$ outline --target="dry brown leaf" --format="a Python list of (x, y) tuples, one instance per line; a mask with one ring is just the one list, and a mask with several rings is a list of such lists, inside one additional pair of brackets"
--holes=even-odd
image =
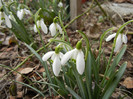
[(33, 68), (28, 67), (23, 69), (19, 72), (22, 74), (27, 74), (33, 71), (34, 68)]
[(23, 96), (23, 91), (18, 91), (17, 94), (17, 98), (22, 98)]
[(45, 71), (44, 67), (43, 67), (39, 69), (38, 72), (41, 73)]
[(133, 88), (133, 78), (129, 77), (127, 77), (124, 81), (122, 85), (129, 89)]
[[(19, 70), (20, 74), (18, 73), (16, 76), (16, 81), (21, 82), (23, 82), (24, 79), (21, 74), (25, 74), (24, 75), (28, 74), (32, 72), (34, 68), (26, 67), (28, 68), (21, 69), (20, 72)], [(18, 84), (17, 82), (17, 88), (19, 92), (22, 88), (22, 84)]]
[(131, 61), (128, 61), (127, 64), (127, 68), (129, 68), (129, 69), (133, 67), (133, 64), (132, 66)]

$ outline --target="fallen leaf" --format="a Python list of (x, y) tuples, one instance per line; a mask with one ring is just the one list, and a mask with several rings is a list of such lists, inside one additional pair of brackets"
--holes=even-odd
[(122, 85), (129, 89), (132, 89), (133, 87), (133, 78), (129, 77), (125, 78), (124, 83), (123, 81)]
[(23, 93), (25, 92), (21, 91), (18, 91), (17, 94), (17, 98), (22, 98), (23, 97)]
[[(20, 71), (18, 71), (19, 73), (17, 73), (17, 75), (16, 75), (16, 81), (18, 81), (18, 82), (23, 82), (24, 79), (23, 76), (21, 74), (25, 75), (31, 73), (33, 71), (34, 68), (27, 67), (28, 68), (20, 69)], [(23, 85), (22, 84), (17, 83), (17, 89), (18, 91), (21, 91)], [(19, 74), (20, 73), (20, 74)]]
[(44, 67), (43, 67), (39, 69), (38, 72), (41, 73), (45, 71)]
[(128, 61), (127, 64), (127, 68), (129, 68), (129, 69), (133, 67), (132, 63), (130, 62), (132, 61)]
[(25, 68), (19, 72), (22, 74), (27, 74), (33, 71), (34, 68), (26, 67), (28, 68)]

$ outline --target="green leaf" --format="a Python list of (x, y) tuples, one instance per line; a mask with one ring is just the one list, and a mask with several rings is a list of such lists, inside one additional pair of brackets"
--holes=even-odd
[(86, 99), (87, 93), (86, 92), (85, 85), (84, 85), (82, 77), (79, 75), (76, 69), (74, 62), (71, 63), (72, 67), (73, 74), (75, 77), (80, 91), (80, 93), (83, 99)]
[(87, 88), (89, 99), (92, 99), (91, 92), (92, 94), (92, 76), (91, 78), (92, 75), (91, 70), (92, 70), (91, 66), (92, 66), (91, 53), (89, 51), (86, 63), (85, 71), (85, 75)]
[(23, 85), (28, 87), (34, 90), (38, 93), (44, 97), (46, 96), (39, 90), (27, 84), (21, 82), (15, 81), (16, 82)]
[(103, 96), (102, 99), (109, 99), (109, 98), (112, 94), (120, 80), (126, 68), (127, 62), (126, 62), (124, 63), (123, 63), (119, 70), (118, 71), (118, 72), (115, 76), (113, 80), (110, 84), (108, 88), (107, 87), (106, 91)]
[[(68, 91), (65, 88), (64, 82), (62, 78), (59, 78), (57, 79), (57, 77), (55, 77), (55, 79), (57, 81), (57, 83), (60, 88), (60, 89), (64, 91), (64, 94), (66, 94), (67, 95), (68, 94)], [(59, 80), (58, 80), (59, 79)]]
[(118, 64), (125, 52), (127, 47), (125, 44), (122, 49), (119, 53), (114, 59), (112, 64), (109, 69), (107, 73), (107, 77), (108, 75), (109, 77), (114, 73), (115, 69), (115, 68)]
[(67, 85), (66, 88), (75, 98), (76, 99), (83, 99), (76, 93), (74, 93), (76, 92), (69, 87)]

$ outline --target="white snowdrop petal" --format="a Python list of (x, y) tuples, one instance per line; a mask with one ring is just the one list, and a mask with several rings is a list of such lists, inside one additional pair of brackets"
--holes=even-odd
[(63, 7), (63, 3), (61, 2), (59, 2), (58, 7)]
[(116, 33), (109, 35), (106, 39), (107, 43), (109, 41), (116, 36)]
[(123, 33), (122, 39), (123, 43), (125, 43), (126, 45), (127, 41), (127, 36), (124, 34)]
[(73, 59), (76, 59), (77, 57), (78, 52), (80, 51), (75, 48), (74, 50), (75, 50), (72, 56)]
[(40, 20), (37, 20), (36, 24), (37, 22), (37, 27), (40, 27)]
[(54, 53), (54, 51), (50, 51), (46, 53), (42, 58), (43, 61), (47, 61)]
[(47, 27), (45, 24), (43, 19), (41, 19), (40, 22), (41, 28), (44, 33), (47, 34), (47, 30), (48, 32)]
[(78, 73), (82, 75), (84, 71), (85, 67), (85, 64), (84, 55), (82, 51), (78, 52), (78, 53), (76, 61), (76, 66)]
[(34, 27), (34, 32), (37, 32), (37, 29), (35, 24)]
[(1, 20), (2, 18), (2, 12), (0, 12), (0, 26), (2, 24), (3, 20)]
[(24, 8), (25, 14), (27, 14), (31, 15), (31, 12), (29, 10), (25, 9)]
[(115, 47), (114, 52), (118, 52), (120, 49), (122, 45), (122, 41), (121, 34), (119, 34), (116, 40), (116, 44)]
[(52, 23), (49, 27), (49, 29), (51, 33), (51, 34), (53, 37), (56, 33), (56, 28), (55, 23)]
[(6, 25), (10, 28), (12, 28), (12, 25), (10, 20), (8, 16), (4, 13), (5, 21)]
[(17, 12), (17, 17), (19, 18), (21, 13), (19, 9)]
[(17, 12), (17, 15), (20, 20), (22, 20), (22, 19), (24, 15), (24, 10), (22, 8), (21, 10)]
[(53, 63), (52, 68), (53, 66), (53, 71), (56, 77), (57, 76), (58, 76), (61, 70), (61, 63), (59, 57), (59, 55), (56, 55), (56, 56)]
[(51, 58), (51, 60), (54, 60), (56, 56), (56, 53), (54, 53)]
[(59, 29), (60, 34), (62, 34), (62, 29), (60, 25), (56, 23), (57, 27), (58, 31)]
[(64, 54), (60, 52), (59, 55), (60, 55), (60, 59), (62, 59), (64, 55)]
[(67, 51), (69, 52), (65, 53), (65, 56), (64, 54), (61, 60), (61, 64), (63, 65), (70, 59), (73, 54), (74, 50), (70, 50), (72, 51)]

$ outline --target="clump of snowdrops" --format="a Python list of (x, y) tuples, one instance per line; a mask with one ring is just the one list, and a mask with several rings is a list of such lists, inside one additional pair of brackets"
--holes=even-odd
[[(52, 92), (55, 95), (59, 94), (63, 97), (67, 98), (86, 99), (108, 99), (112, 94), (120, 80), (125, 70), (127, 64), (126, 62), (119, 66), (120, 68), (117, 67), (121, 58), (126, 50), (126, 45), (121, 46), (123, 43), (127, 44), (127, 39), (126, 34), (123, 34), (122, 31), (123, 29), (128, 23), (133, 22), (133, 20), (129, 21), (125, 23), (118, 29), (117, 33), (111, 35), (106, 38), (106, 41), (110, 41), (113, 37), (115, 39), (114, 40), (111, 53), (109, 58), (108, 60), (106, 56), (104, 56), (104, 49), (102, 49), (102, 43), (107, 33), (109, 33), (113, 28), (108, 29), (108, 30), (103, 33), (100, 39), (98, 52), (97, 56), (92, 52), (91, 45), (86, 35), (86, 34), (79, 30), (75, 31), (78, 33), (82, 36), (81, 40), (77, 42), (76, 47), (72, 47), (70, 42), (66, 31), (67, 25), (65, 27), (62, 21), (61, 13), (59, 10), (58, 16), (55, 17), (50, 25), (46, 24), (44, 24), (48, 21), (43, 19), (45, 19), (42, 14), (45, 10), (45, 8), (39, 8), (37, 12), (33, 15), (29, 8), (26, 5), (22, 4), (16, 10), (13, 6), (14, 3), (9, 4), (8, 7), (1, 2), (1, 10), (0, 14), (2, 18), (1, 22), (5, 22), (8, 28), (12, 28), (11, 29), (18, 39), (25, 43), (25, 44), (41, 62), (45, 69), (46, 79), (47, 77), (47, 82), (43, 82), (38, 81), (37, 83), (42, 83), (48, 85), (49, 93), (50, 96)], [(29, 34), (26, 29), (24, 25), (24, 15), (28, 15), (34, 18), (35, 23), (33, 26), (33, 30), (35, 33), (39, 33), (42, 44), (44, 46), (37, 51), (36, 52), (32, 45), (33, 40), (34, 42), (32, 34)], [(52, 37), (46, 45), (42, 39), (42, 37), (41, 30), (45, 35), (49, 33), (50, 33)], [(38, 89), (33, 87), (34, 86), (30, 86), (30, 87), (44, 97), (46, 93), (43, 92)], [(48, 48), (50, 44), (54, 44), (52, 43), (56, 43), (56, 46), (54, 50), (51, 50)], [(45, 51), (44, 52), (42, 56), (37, 52), (41, 50)], [(62, 5), (59, 1), (58, 8), (59, 6), (62, 10), (63, 3)], [(83, 46), (82, 43), (83, 41), (86, 42), (86, 46)], [(19, 82), (17, 82), (26, 85), (29, 87), (29, 85)], [(71, 21), (68, 23), (70, 24), (73, 22)], [(105, 63), (106, 64), (102, 64), (101, 61)], [(19, 32), (22, 34), (17, 34)], [(115, 55), (113, 54), (116, 53)]]

